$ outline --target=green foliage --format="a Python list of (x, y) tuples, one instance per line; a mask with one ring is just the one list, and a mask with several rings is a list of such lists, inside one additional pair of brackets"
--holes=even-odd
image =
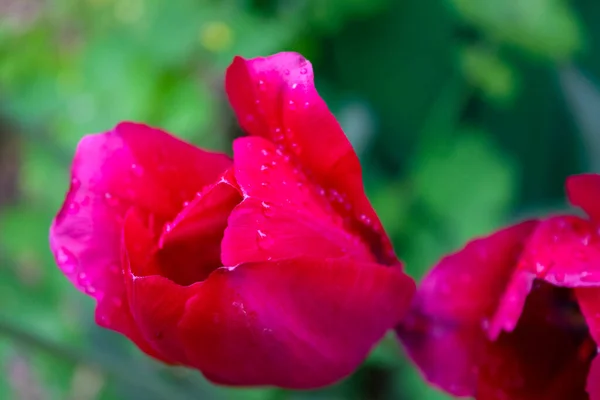
[[(0, 9), (0, 338), (0, 363), (9, 373), (0, 375), (0, 398), (23, 398), (23, 390), (40, 390), (47, 399), (303, 399), (441, 399), (447, 397), (425, 383), (406, 358), (392, 334), (382, 341), (356, 375), (328, 389), (297, 393), (274, 389), (232, 389), (211, 385), (195, 372), (164, 368), (140, 355), (124, 338), (94, 326), (91, 301), (75, 291), (57, 269), (48, 250), (47, 235), (50, 221), (63, 199), (68, 182), (68, 166), (77, 142), (86, 134), (107, 130), (120, 120), (137, 120), (162, 127), (204, 147), (226, 150), (235, 133), (222, 88), (224, 70), (235, 54), (251, 57), (287, 50), (301, 51), (314, 62), (318, 87), (350, 135), (361, 155), (368, 193), (408, 270), (418, 279), (445, 253), (457, 249), (473, 236), (485, 234), (519, 216), (558, 207), (563, 202), (562, 185), (565, 175), (597, 167), (600, 149), (593, 135), (600, 127), (592, 106), (597, 103), (600, 55), (592, 50), (600, 43), (600, 8), (596, 0), (449, 0), (445, 3), (435, 0), (182, 0), (178, 1), (108, 0), (18, 0), (17, 6)], [(18, 166), (1, 162), (12, 155), (7, 143), (18, 143)], [(17, 188), (7, 183), (17, 178)]]

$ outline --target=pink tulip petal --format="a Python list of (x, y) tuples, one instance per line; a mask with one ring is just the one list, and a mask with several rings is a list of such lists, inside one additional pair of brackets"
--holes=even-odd
[(587, 385), (586, 390), (589, 395), (589, 400), (600, 400), (600, 357), (596, 356), (592, 362), (590, 368), (587, 381)]
[(259, 137), (239, 138), (234, 144), (235, 172), (237, 181), (245, 197), (244, 201), (232, 211), (222, 244), (222, 260), (225, 265), (236, 265), (243, 262), (266, 261), (297, 257), (305, 255), (325, 257), (329, 258), (348, 257), (354, 260), (372, 261), (372, 255), (369, 249), (361, 240), (360, 236), (350, 233), (345, 229), (343, 219), (332, 211), (331, 206), (311, 183), (304, 178), (302, 172), (295, 169), (283, 155), (279, 154), (272, 143)]
[(420, 285), (413, 306), (424, 314), (459, 321), (468, 321), (482, 324), (494, 314), (516, 267), (525, 242), (538, 223), (537, 221), (527, 221), (501, 230), (487, 237), (475, 239), (459, 251), (443, 258), (429, 273)]
[(176, 217), (174, 221), (166, 225), (158, 242), (158, 248), (156, 256), (160, 265), (165, 266), (159, 274), (181, 285), (187, 285), (204, 280), (213, 270), (222, 266), (221, 257), (221, 244), (230, 214), (234, 207), (242, 201), (242, 197), (235, 185), (224, 179), (206, 188)]
[(557, 286), (568, 287), (581, 287), (598, 286), (600, 282), (600, 237), (595, 226), (587, 220), (573, 216), (558, 216), (543, 221), (538, 227), (530, 239), (527, 248), (527, 252), (523, 255), (522, 268), (542, 279)]
[(124, 237), (128, 252), (127, 284), (132, 313), (146, 340), (161, 354), (168, 355), (189, 366), (199, 369), (210, 379), (218, 383), (234, 385), (274, 385), (293, 388), (310, 388), (326, 385), (344, 377), (354, 370), (385, 332), (400, 321), (414, 291), (414, 282), (398, 269), (370, 263), (363, 263), (340, 259), (328, 260), (305, 257), (287, 261), (243, 264), (233, 268), (220, 268), (212, 272), (206, 280), (190, 286), (181, 286), (161, 276), (145, 274), (161, 269), (156, 258), (148, 258), (155, 241), (142, 211), (132, 210), (127, 217)]
[(309, 178), (314, 184), (322, 188), (330, 202), (339, 214), (349, 219), (348, 223), (370, 246), (381, 263), (398, 264), (390, 242), (364, 192), (360, 163), (352, 147), (335, 118), (315, 89), (311, 64), (298, 53), (280, 53), (270, 57), (247, 60), (237, 56), (226, 72), (226, 90), (231, 104), (243, 129), (249, 134), (269, 139), (279, 147)]
[(569, 200), (572, 204), (581, 208), (597, 223), (600, 222), (600, 174), (581, 174), (568, 177), (566, 184), (566, 189)]
[(277, 262), (243, 264), (232, 270), (222, 269), (215, 271), (187, 304), (187, 313), (180, 323), (182, 339), (188, 352), (189, 359), (213, 381), (224, 384), (249, 385), (269, 384), (290, 388), (314, 388), (332, 383), (351, 373), (363, 360), (373, 345), (402, 318), (414, 290), (414, 283), (398, 269), (341, 259), (328, 260), (305, 257)]
[(191, 198), (206, 185), (213, 182), (232, 163), (226, 156), (203, 151), (185, 143), (159, 130), (132, 123), (122, 123), (110, 132), (85, 137), (79, 143), (73, 163), (71, 185), (64, 204), (53, 222), (50, 232), (50, 246), (60, 268), (78, 289), (95, 298), (97, 302), (96, 319), (99, 325), (121, 332), (139, 345), (143, 350), (157, 356), (144, 340), (129, 313), (123, 278), (123, 268), (121, 262), (121, 235), (123, 219), (128, 209), (135, 205), (155, 214), (155, 221), (158, 226), (180, 209), (184, 198)]
[(442, 259), (423, 280), (413, 301), (409, 315), (398, 329), (398, 334), (410, 356), (430, 382), (457, 396), (474, 395), (478, 378), (478, 368), (487, 346), (485, 332), (515, 269), (526, 240), (539, 222), (528, 221), (499, 231), (487, 237), (477, 239), (469, 243), (461, 250)]

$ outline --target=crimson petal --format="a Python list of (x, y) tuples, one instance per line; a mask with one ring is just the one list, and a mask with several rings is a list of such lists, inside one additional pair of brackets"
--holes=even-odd
[(358, 158), (340, 126), (315, 88), (312, 66), (305, 58), (296, 53), (280, 53), (270, 57), (247, 60), (237, 56), (227, 71), (225, 86), (231, 104), (243, 129), (250, 135), (264, 137), (278, 144), (303, 170), (312, 181), (323, 189), (340, 214), (351, 218), (352, 229), (356, 230), (371, 247), (381, 263), (398, 264), (390, 242), (364, 192), (361, 168)]
[(50, 246), (60, 268), (76, 287), (97, 300), (96, 319), (99, 325), (123, 333), (150, 355), (158, 356), (141, 336), (129, 312), (123, 279), (123, 268), (121, 262), (121, 235), (123, 219), (128, 209), (135, 205), (156, 214), (157, 223), (176, 214), (184, 200), (191, 198), (205, 185), (214, 181), (232, 162), (224, 155), (206, 152), (183, 142), (164, 132), (139, 124), (123, 123), (106, 133), (84, 137), (79, 144), (73, 161), (71, 185), (64, 204), (52, 224), (50, 231)]
[(430, 382), (457, 396), (467, 396), (475, 394), (481, 360), (485, 353), (487, 344), (485, 332), (515, 269), (525, 241), (537, 224), (537, 221), (527, 221), (500, 231), (490, 236), (472, 241), (461, 250), (444, 258), (433, 268), (420, 285), (407, 318), (398, 328), (397, 332), (409, 355)]
[(597, 228), (587, 220), (573, 216), (559, 216), (542, 221), (530, 239), (522, 263), (523, 268), (542, 279), (557, 286), (568, 287), (583, 287), (596, 286), (600, 284), (600, 238)]
[(572, 204), (581, 208), (596, 222), (600, 222), (600, 174), (581, 174), (568, 177), (566, 183), (566, 189), (569, 200)]
[(222, 260), (225, 265), (236, 265), (243, 262), (266, 261), (297, 257), (305, 255), (333, 258), (348, 257), (356, 261), (372, 261), (372, 256), (369, 249), (360, 239), (358, 235), (350, 233), (345, 229), (342, 218), (332, 211), (330, 205), (318, 191), (275, 147), (273, 143), (258, 137), (236, 139), (234, 146), (235, 173), (238, 184), (245, 197), (244, 201), (234, 209), (230, 217), (222, 244)]

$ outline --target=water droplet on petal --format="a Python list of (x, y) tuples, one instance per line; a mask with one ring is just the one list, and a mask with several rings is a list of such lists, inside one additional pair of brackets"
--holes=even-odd
[(113, 195), (107, 192), (104, 195), (106, 201), (109, 206), (114, 207), (118, 206), (119, 202), (117, 198), (113, 197)]
[(70, 252), (67, 248), (62, 247), (57, 250), (56, 257), (57, 263), (63, 272), (68, 275), (74, 273), (78, 267), (76, 258), (72, 252)]
[(134, 174), (139, 177), (141, 177), (144, 173), (143, 168), (137, 164), (133, 163), (131, 166), (131, 169)]
[(565, 273), (559, 271), (555, 273), (554, 276), (557, 283), (563, 283), (565, 280)]
[(307, 68), (301, 68), (300, 70), (300, 74), (306, 74), (308, 72)]
[(365, 214), (361, 214), (359, 218), (361, 222), (365, 224), (366, 225), (370, 225), (372, 224), (372, 220), (366, 215)]
[(260, 169), (261, 171), (265, 171), (269, 169), (270, 167), (268, 165), (264, 164), (262, 165), (261, 165)]
[(73, 190), (77, 190), (81, 185), (81, 181), (78, 179), (77, 178), (73, 178), (71, 181), (71, 189)]
[(284, 69), (283, 71), (284, 75), (288, 75), (290, 74), (290, 70), (288, 69)]
[(91, 200), (89, 196), (85, 196), (81, 202), (81, 206), (85, 206), (84, 207), (90, 204)]
[(291, 147), (292, 152), (296, 154), (296, 155), (300, 154), (301, 150), (301, 147), (296, 143), (291, 143), (290, 147)]
[(80, 209), (79, 203), (73, 202), (69, 204), (68, 209), (68, 213), (73, 215), (78, 213)]
[(269, 249), (273, 246), (274, 242), (274, 239), (261, 230), (257, 230), (257, 238), (258, 246), (263, 249)]
[(166, 224), (164, 229), (166, 233), (171, 232), (173, 228), (173, 224), (172, 223), (168, 223)]
[(588, 246), (590, 242), (591, 236), (592, 235), (585, 235), (581, 240), (581, 241), (584, 246)]
[(535, 271), (539, 278), (542, 278), (545, 274), (547, 271), (547, 269), (545, 265), (539, 262), (538, 261), (535, 265)]
[(273, 211), (272, 206), (268, 203), (264, 201), (260, 203), (263, 209), (263, 214), (267, 217), (273, 216)]
[(292, 89), (296, 89), (298, 85), (297, 83), (293, 83), (291, 87)]
[(91, 286), (86, 286), (85, 289), (85, 293), (89, 295), (93, 295), (97, 292), (95, 287)]
[(262, 148), (261, 153), (263, 156), (268, 156), (269, 154), (268, 150), (264, 149), (263, 150)]
[(296, 109), (296, 105), (294, 101), (292, 100), (290, 100), (288, 104), (288, 108), (291, 110), (295, 110)]

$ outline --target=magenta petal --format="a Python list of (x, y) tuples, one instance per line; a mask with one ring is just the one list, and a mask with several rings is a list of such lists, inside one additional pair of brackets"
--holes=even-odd
[(600, 282), (600, 239), (597, 228), (587, 220), (572, 216), (559, 216), (542, 221), (529, 241), (526, 253), (523, 253), (522, 268), (542, 279), (557, 286), (568, 287), (580, 287), (597, 286)]
[(572, 204), (581, 208), (596, 222), (600, 222), (600, 175), (596, 174), (581, 174), (568, 177), (566, 184), (567, 193), (569, 200)]
[(257, 137), (237, 139), (234, 144), (235, 172), (237, 181), (245, 197), (244, 201), (234, 209), (230, 217), (222, 244), (222, 260), (225, 265), (235, 265), (245, 262), (266, 261), (297, 257), (304, 255), (329, 258), (348, 257), (354, 260), (372, 261), (372, 256), (368, 247), (360, 241), (360, 237), (347, 231), (343, 224), (343, 220), (332, 211), (330, 205), (317, 191), (282, 155), (278, 155), (272, 143)]
[(586, 390), (589, 396), (589, 400), (600, 400), (600, 357), (596, 356), (591, 364), (590, 369), (587, 380), (587, 385)]
[(185, 143), (159, 130), (132, 123), (122, 123), (110, 132), (84, 137), (79, 144), (73, 161), (71, 185), (64, 204), (53, 222), (50, 231), (50, 246), (60, 268), (76, 287), (97, 300), (96, 319), (101, 326), (121, 332), (135, 342), (145, 351), (156, 355), (142, 338), (130, 316), (123, 279), (123, 267), (121, 263), (121, 236), (123, 219), (128, 209), (135, 205), (157, 214), (158, 221), (178, 211), (185, 196), (193, 197), (198, 190), (218, 177), (231, 162), (226, 156), (206, 152)]
[(377, 340), (402, 318), (414, 290), (414, 282), (398, 269), (369, 263), (358, 263), (346, 260), (331, 260), (304, 258), (279, 262), (243, 264), (233, 268), (220, 268), (212, 272), (205, 281), (189, 286), (181, 286), (161, 276), (142, 274), (159, 269), (151, 264), (158, 260), (147, 256), (152, 245), (152, 234), (145, 223), (143, 213), (133, 212), (128, 214), (125, 233), (130, 268), (126, 274), (131, 311), (146, 340), (165, 357), (198, 369), (215, 382), (233, 385), (274, 385), (293, 388), (311, 388), (325, 385), (340, 379), (354, 370)]
[(313, 388), (333, 383), (351, 373), (363, 360), (373, 345), (402, 318), (414, 289), (413, 281), (397, 269), (374, 264), (347, 261), (306, 258), (267, 263), (244, 264), (230, 270), (224, 268), (216, 271), (197, 290), (197, 295), (188, 300), (185, 317), (179, 323), (181, 337), (193, 365), (203, 371), (208, 378), (218, 383), (237, 385), (274, 385), (289, 388)]
[(487, 347), (486, 331), (514, 271), (526, 240), (537, 225), (537, 221), (528, 221), (499, 231), (487, 237), (474, 240), (461, 250), (442, 259), (423, 280), (413, 301), (409, 315), (397, 330), (399, 336), (410, 356), (430, 382), (457, 396), (475, 395), (480, 365)]
[(517, 265), (526, 240), (537, 225), (537, 221), (527, 221), (499, 231), (487, 237), (474, 240), (459, 251), (443, 258), (429, 273), (420, 285), (413, 306), (425, 314), (460, 321), (475, 321), (483, 324), (486, 318), (492, 317)]
[(181, 285), (187, 285), (204, 280), (213, 270), (222, 266), (221, 255), (221, 244), (231, 211), (243, 200), (237, 188), (224, 179), (220, 181), (208, 187), (201, 193), (170, 223), (166, 225), (158, 242), (159, 249), (157, 251), (156, 256), (161, 267), (161, 275)]
[(372, 248), (381, 262), (388, 264), (398, 264), (390, 242), (364, 192), (360, 163), (350, 143), (335, 118), (319, 95), (314, 85), (312, 65), (298, 53), (280, 53), (270, 57), (247, 60), (237, 56), (226, 72), (226, 90), (231, 104), (243, 129), (250, 135), (266, 138), (281, 146), (282, 151), (292, 158), (300, 168), (310, 176), (311, 181), (321, 187), (339, 212), (351, 219), (352, 226)]

